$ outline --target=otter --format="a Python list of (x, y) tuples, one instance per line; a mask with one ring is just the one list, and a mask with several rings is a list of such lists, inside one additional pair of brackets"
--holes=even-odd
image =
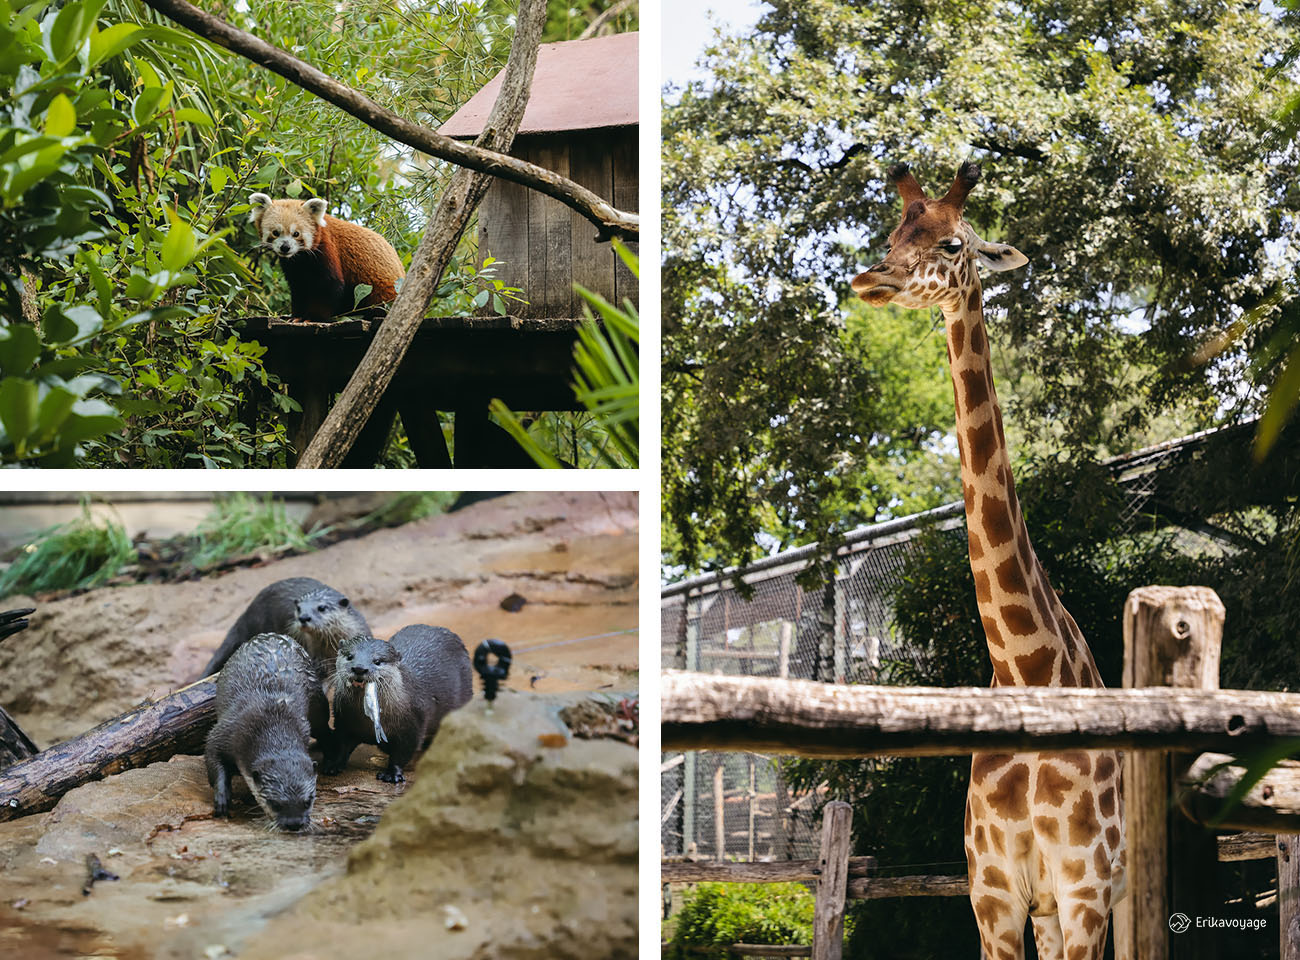
[[(389, 765), (376, 775), (379, 780), (394, 783), (404, 782), (403, 767), (409, 763), (417, 749), (430, 742), (446, 714), (466, 704), (472, 696), (472, 676), (469, 657), (460, 638), (447, 628), (416, 625), (403, 628), (388, 643), (370, 636), (358, 636), (345, 642), (338, 653), (333, 683), (334, 741), (327, 748), (321, 767), (323, 774), (341, 773), (358, 743), (377, 744), (389, 756)], [(374, 684), (369, 713), (366, 708), (367, 686)]]
[(314, 659), (318, 676), (325, 678), (333, 672), (333, 661), (342, 640), (360, 634), (369, 634), (369, 628), (363, 616), (343, 594), (313, 578), (295, 577), (277, 581), (262, 589), (229, 630), (223, 642), (198, 679), (208, 676), (220, 670), (235, 650), (250, 637), (265, 632), (281, 632), (297, 640)]
[(284, 634), (261, 633), (237, 647), (218, 676), (216, 698), (217, 721), (207, 737), (205, 755), (208, 778), (214, 792), (214, 816), (229, 817), (230, 777), (236, 773), (243, 776), (259, 806), (283, 830), (300, 831), (308, 825), (315, 794), (316, 774), (308, 749), (312, 735), (328, 742), (328, 706), (310, 655), (295, 641)]

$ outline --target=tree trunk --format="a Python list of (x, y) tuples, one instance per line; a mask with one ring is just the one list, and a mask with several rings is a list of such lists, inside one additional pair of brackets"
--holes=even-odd
[[(409, 271), (387, 317), (332, 410), (297, 464), (300, 469), (330, 468), (339, 466), (387, 389), (420, 326), (430, 300), (466, 226), (490, 184), (492, 176), (462, 168), (454, 174), (415, 253)], [(508, 151), (526, 109), (546, 10), (546, 0), (522, 0), (516, 18), (516, 30), (501, 89), (476, 146)]]

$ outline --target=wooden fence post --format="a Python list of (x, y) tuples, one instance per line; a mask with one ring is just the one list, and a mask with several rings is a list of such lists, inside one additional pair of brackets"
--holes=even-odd
[[(1127, 860), (1128, 894), (1114, 909), (1116, 960), (1158, 960), (1211, 956), (1212, 939), (1194, 933), (1170, 939), (1169, 917), (1178, 911), (1193, 917), (1205, 907), (1207, 873), (1214, 868), (1217, 852), (1214, 836), (1184, 819), (1170, 803), (1173, 780), (1170, 754), (1154, 751), (1128, 751), (1124, 757), (1124, 797), (1127, 826)], [(1212, 589), (1201, 587), (1147, 586), (1134, 590), (1126, 600), (1123, 622), (1124, 650), (1123, 687), (1168, 686), (1218, 690), (1224, 607)]]
[(851, 839), (852, 808), (847, 802), (831, 800), (824, 808), (819, 874), (816, 883), (812, 952), (812, 960), (841, 960), (843, 949), (843, 924), (847, 893), (848, 867)]
[(724, 782), (725, 760), (724, 755), (718, 754), (713, 783), (715, 847), (715, 859), (720, 862), (726, 860), (725, 805), (725, 795)]
[(1296, 900), (1300, 893), (1300, 835), (1291, 834), (1275, 836), (1277, 854), (1280, 960), (1300, 960), (1300, 905)]

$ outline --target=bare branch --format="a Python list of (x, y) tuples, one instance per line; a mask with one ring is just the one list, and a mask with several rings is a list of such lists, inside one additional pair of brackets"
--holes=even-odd
[[(616, 235), (636, 240), (639, 235), (639, 216), (618, 210), (592, 191), (549, 170), (482, 146), (482, 138), (473, 146), (442, 135), (398, 116), (373, 100), (276, 47), (201, 10), (182, 0), (143, 0), (149, 6), (206, 39), (280, 75), (329, 102), (391, 138), (433, 156), (467, 168), (524, 185), (559, 200), (591, 221), (598, 228), (601, 239)], [(509, 139), (500, 149), (509, 148)]]

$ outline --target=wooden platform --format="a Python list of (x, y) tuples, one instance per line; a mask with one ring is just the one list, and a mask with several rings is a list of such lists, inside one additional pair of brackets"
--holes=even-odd
[[(453, 467), (437, 412), (455, 414), (455, 467), (514, 467), (535, 465), (507, 433), (488, 419), (488, 402), (499, 397), (514, 411), (582, 410), (571, 389), (577, 318), (522, 318), (503, 316), (426, 318), (388, 391), (342, 466), (372, 467), (381, 454), (394, 417), (399, 412), (420, 468)], [(241, 337), (266, 346), (265, 367), (283, 381), (303, 411), (290, 426), (295, 450), (301, 453), (319, 428), (335, 395), (344, 388), (373, 338), (380, 319), (347, 318), (325, 323), (297, 322), (279, 317), (250, 317), (240, 322)]]

